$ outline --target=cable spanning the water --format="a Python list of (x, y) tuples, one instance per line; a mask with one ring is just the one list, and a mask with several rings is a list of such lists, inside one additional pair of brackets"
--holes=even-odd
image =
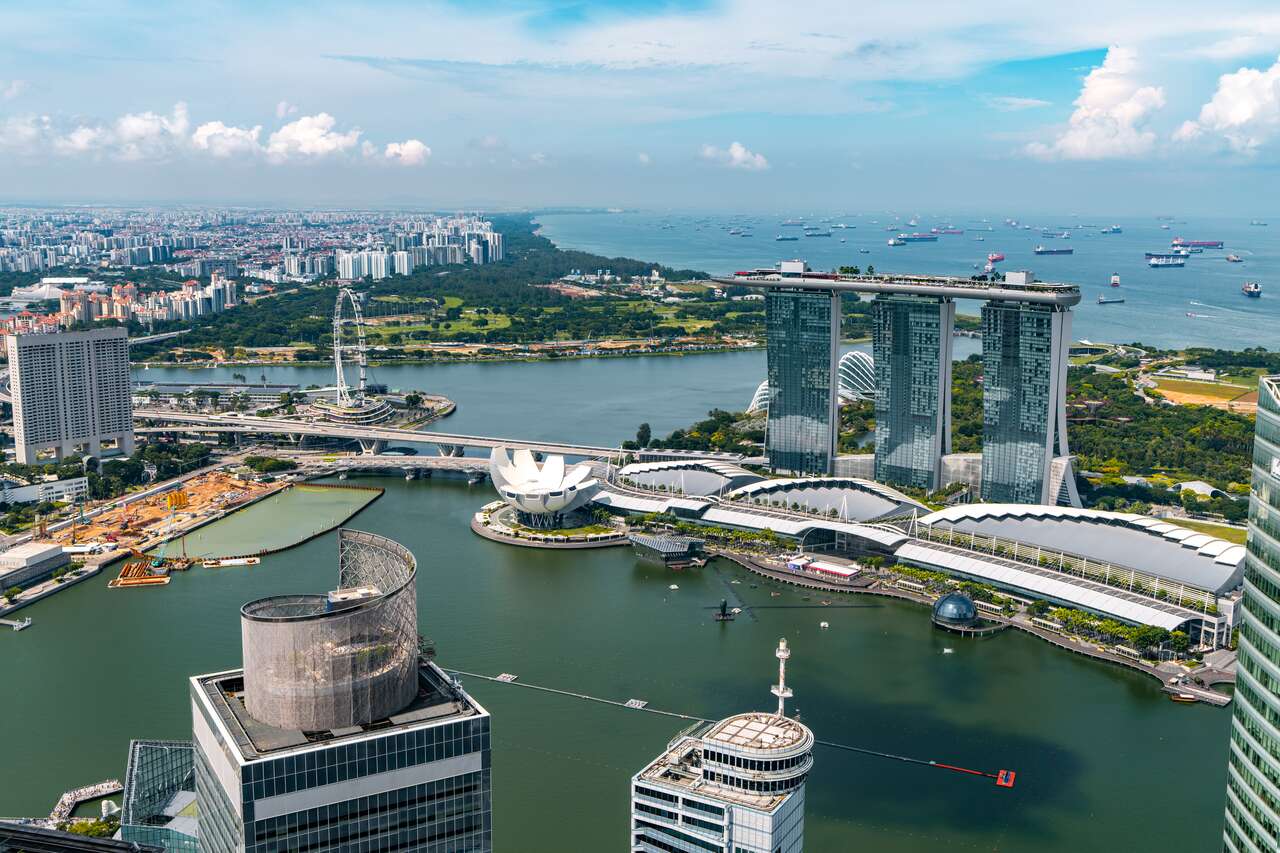
[[(709, 723), (715, 720), (644, 706), (639, 706), (620, 701), (509, 679), (452, 669), (445, 669), (452, 675), (473, 678), (550, 693), (631, 710), (636, 710), (694, 722)], [(995, 780), (1003, 787), (1012, 787), (1014, 775), (1012, 771), (1002, 770), (998, 773), (966, 768), (936, 761), (923, 759), (824, 740), (814, 740), (817, 745), (865, 755), (898, 761), (904, 763), (946, 770)]]

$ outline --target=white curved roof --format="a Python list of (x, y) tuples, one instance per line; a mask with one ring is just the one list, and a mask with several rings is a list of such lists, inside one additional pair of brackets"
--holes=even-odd
[(760, 383), (753, 395), (751, 400), (745, 412), (751, 414), (767, 411), (769, 402), (769, 388), (767, 379)]
[(711, 459), (680, 459), (641, 463), (632, 463), (620, 469), (619, 474), (623, 476), (633, 476), (639, 474), (676, 470), (704, 469), (731, 479), (737, 477), (749, 477), (760, 478), (760, 475), (727, 461)]
[(1005, 561), (995, 560), (978, 554), (970, 555), (920, 542), (911, 542), (898, 549), (896, 555), (898, 559), (918, 566), (933, 567), (987, 581), (1006, 588), (1021, 590), (1039, 597), (1110, 616), (1134, 624), (1148, 624), (1174, 630), (1199, 614), (1170, 605), (1164, 605), (1078, 578), (1061, 579), (1052, 572), (1015, 568)]
[(856, 350), (845, 354), (840, 359), (838, 368), (839, 380), (839, 390), (842, 397), (853, 399), (869, 400), (874, 398), (876, 389), (874, 370), (874, 358), (868, 353)]
[(746, 485), (725, 494), (726, 499), (752, 501), (762, 498), (770, 500), (777, 496), (803, 504), (808, 510), (823, 513), (833, 509), (845, 520), (867, 522), (907, 514), (913, 511), (927, 511), (925, 507), (899, 491), (874, 481), (858, 478), (835, 477), (768, 479)]
[(1239, 584), (1245, 547), (1175, 525), (1167, 520), (1142, 515), (1058, 506), (1014, 504), (970, 504), (954, 506), (919, 518), (919, 524), (953, 526), (959, 530), (1037, 545), (1132, 569), (1179, 583), (1184, 583), (1221, 594)]

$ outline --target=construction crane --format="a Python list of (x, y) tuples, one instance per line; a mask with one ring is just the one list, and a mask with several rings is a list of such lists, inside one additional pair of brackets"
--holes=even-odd
[(162, 569), (165, 565), (165, 558), (170, 537), (169, 536), (173, 528), (177, 510), (188, 506), (189, 501), (187, 493), (181, 489), (176, 489), (165, 494), (165, 502), (169, 510), (168, 524), (164, 533), (160, 547), (156, 555), (151, 562), (152, 569)]

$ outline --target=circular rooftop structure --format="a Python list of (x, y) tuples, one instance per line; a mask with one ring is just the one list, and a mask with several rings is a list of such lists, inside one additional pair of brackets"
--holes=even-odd
[(973, 600), (963, 593), (953, 592), (940, 598), (934, 603), (932, 617), (934, 622), (947, 627), (956, 627), (965, 628), (972, 627), (977, 623), (979, 618), (977, 608)]
[(339, 532), (339, 587), (330, 593), (275, 596), (250, 602), (241, 608), (245, 708), (253, 719), (278, 728), (318, 731), (358, 726), (388, 717), (409, 705), (417, 694), (417, 654), (416, 561), (411, 551), (390, 539), (346, 528)]

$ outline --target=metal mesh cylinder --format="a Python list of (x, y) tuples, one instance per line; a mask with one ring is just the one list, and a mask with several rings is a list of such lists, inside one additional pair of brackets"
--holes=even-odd
[(417, 663), (416, 560), (409, 550), (390, 539), (344, 528), (339, 534), (339, 588), (375, 587), (382, 595), (333, 606), (325, 595), (276, 596), (251, 602), (242, 608), (242, 634), (246, 709), (256, 720), (281, 728), (318, 731), (366, 724), (393, 714), (407, 706), (417, 693)]

